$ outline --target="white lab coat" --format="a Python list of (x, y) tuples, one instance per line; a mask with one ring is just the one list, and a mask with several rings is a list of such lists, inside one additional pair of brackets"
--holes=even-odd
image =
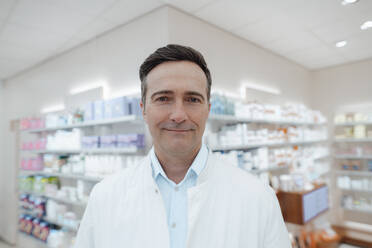
[[(280, 210), (276, 195), (270, 187), (264, 185), (253, 176), (223, 161), (210, 153), (206, 166), (200, 175), (196, 186), (188, 189), (188, 229), (187, 248), (289, 248), (290, 244), (288, 234)], [(93, 190), (76, 239), (75, 248), (169, 248), (169, 234), (166, 213), (161, 194), (152, 176), (151, 161), (149, 155), (137, 166), (126, 170), (97, 184)]]

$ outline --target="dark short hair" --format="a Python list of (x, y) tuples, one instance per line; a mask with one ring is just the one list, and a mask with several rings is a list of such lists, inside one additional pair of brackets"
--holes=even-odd
[(190, 47), (173, 44), (168, 44), (167, 46), (159, 48), (153, 53), (149, 56), (145, 60), (140, 67), (139, 74), (141, 82), (141, 96), (143, 104), (145, 104), (145, 101), (147, 89), (146, 78), (150, 71), (160, 64), (171, 61), (189, 61), (194, 63), (198, 65), (203, 71), (207, 79), (207, 98), (209, 102), (210, 96), (211, 86), (212, 82), (210, 72), (204, 59), (201, 53), (194, 49)]

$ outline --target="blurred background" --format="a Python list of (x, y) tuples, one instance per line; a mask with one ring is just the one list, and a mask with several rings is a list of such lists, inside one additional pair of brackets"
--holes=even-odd
[(140, 85), (138, 70), (144, 59), (157, 48), (173, 43), (194, 47), (203, 54), (212, 74), (212, 108), (203, 140), (213, 152), (230, 160), (231, 164), (257, 176), (276, 190), (293, 247), (372, 247), (372, 0), (79, 0), (0, 0), (0, 247), (72, 247), (92, 187), (105, 177), (137, 164), (151, 148), (151, 137), (142, 119), (139, 107)]

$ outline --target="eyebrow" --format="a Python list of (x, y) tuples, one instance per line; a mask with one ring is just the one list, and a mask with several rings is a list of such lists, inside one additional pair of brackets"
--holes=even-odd
[[(151, 95), (151, 100), (152, 100), (158, 95), (165, 95), (174, 94), (174, 92), (170, 90), (164, 90), (156, 92)], [(187, 91), (185, 94), (189, 96), (196, 96), (200, 97), (203, 101), (205, 100), (203, 95), (195, 91)]]

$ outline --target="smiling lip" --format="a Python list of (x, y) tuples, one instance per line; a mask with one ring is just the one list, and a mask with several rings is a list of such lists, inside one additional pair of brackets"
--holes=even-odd
[(175, 132), (187, 132), (192, 130), (182, 130), (174, 129), (176, 130), (172, 129), (166, 129), (164, 130)]

